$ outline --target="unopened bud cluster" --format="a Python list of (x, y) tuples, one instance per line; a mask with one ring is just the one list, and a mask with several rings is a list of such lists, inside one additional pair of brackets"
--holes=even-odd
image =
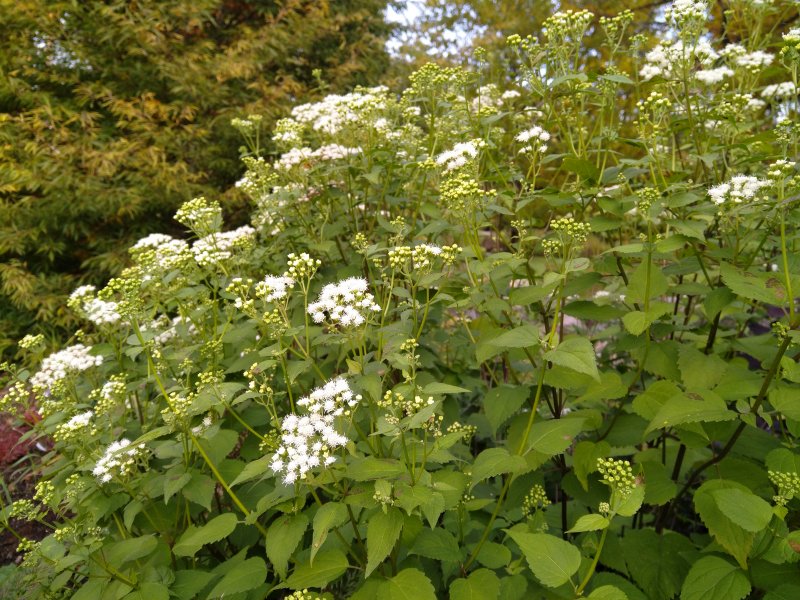
[(551, 503), (546, 494), (546, 492), (542, 485), (536, 484), (531, 489), (525, 497), (523, 501), (523, 515), (526, 516), (550, 505)]
[(636, 480), (630, 462), (626, 460), (606, 459), (600, 458), (597, 462), (597, 467), (603, 478), (603, 482), (610, 486), (613, 490), (618, 492), (625, 497), (631, 492), (636, 485)]

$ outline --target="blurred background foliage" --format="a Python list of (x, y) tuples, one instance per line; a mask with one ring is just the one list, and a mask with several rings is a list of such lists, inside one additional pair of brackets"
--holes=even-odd
[(387, 72), (389, 56), (384, 45), (392, 30), (383, 16), (388, 0), (150, 0), (62, 1), (40, 0), (0, 0), (0, 333), (0, 353), (14, 354), (13, 342), (24, 334), (43, 332), (55, 344), (74, 323), (64, 299), (78, 284), (102, 282), (126, 264), (126, 248), (145, 233), (174, 230), (172, 215), (181, 202), (204, 193), (222, 199), (234, 221), (246, 213), (233, 185), (241, 173), (239, 155), (240, 135), (230, 127), (230, 119), (254, 113), (264, 116), (264, 130), (298, 102), (318, 97), (321, 91), (312, 71), (321, 68), (330, 93), (377, 82)]

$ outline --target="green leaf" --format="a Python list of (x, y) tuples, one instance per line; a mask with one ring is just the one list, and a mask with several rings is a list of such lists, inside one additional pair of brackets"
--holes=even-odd
[(786, 584), (777, 587), (766, 594), (763, 598), (763, 600), (797, 600), (800, 596), (800, 585)]
[(383, 588), (378, 596), (380, 598), (387, 598), (390, 600), (436, 600), (435, 590), (429, 578), (419, 570), (414, 568), (409, 568), (401, 571), (395, 576), (384, 583)]
[(471, 393), (471, 390), (449, 384), (434, 382), (426, 385), (421, 391), (426, 395), (443, 395), (452, 394)]
[(487, 449), (481, 452), (475, 460), (472, 469), (472, 480), (471, 487), (473, 487), (485, 479), (499, 475), (503, 473), (510, 473), (519, 470), (524, 469), (527, 465), (526, 461), (520, 455), (511, 455), (505, 448), (498, 447)]
[(238, 522), (237, 517), (232, 513), (226, 513), (216, 517), (201, 527), (190, 525), (176, 542), (173, 548), (173, 552), (176, 556), (193, 557), (202, 546), (222, 540), (234, 531)]
[(628, 596), (623, 591), (616, 587), (611, 585), (604, 585), (593, 590), (587, 597), (588, 600), (628, 600)]
[(532, 325), (522, 325), (522, 326), (509, 330), (494, 338), (486, 343), (502, 348), (525, 348), (538, 346), (539, 342), (539, 327)]
[(589, 340), (583, 337), (567, 337), (554, 349), (545, 353), (545, 358), (554, 364), (588, 375), (599, 382), (600, 379), (596, 364), (596, 356), (594, 348)]
[(753, 545), (755, 534), (747, 531), (729, 518), (718, 506), (714, 493), (720, 490), (735, 488), (746, 491), (745, 487), (735, 482), (717, 479), (707, 481), (695, 492), (694, 503), (696, 511), (714, 539), (729, 553), (734, 557), (743, 569), (747, 569), (747, 557)]
[(606, 517), (598, 514), (588, 514), (580, 517), (573, 527), (567, 533), (573, 533), (593, 531), (601, 530), (607, 528), (610, 522)]
[(635, 310), (628, 313), (623, 316), (622, 321), (629, 333), (636, 336), (641, 334), (654, 322), (671, 311), (672, 307), (666, 303), (658, 302), (652, 304), (650, 308), (646, 311)]
[(314, 557), (319, 550), (326, 539), (330, 530), (339, 526), (346, 522), (348, 518), (347, 508), (344, 504), (337, 502), (330, 502), (321, 506), (314, 515), (313, 522), (313, 535), (310, 558), (310, 562), (313, 566)]
[(443, 561), (458, 561), (462, 555), (454, 536), (446, 530), (441, 528), (430, 529), (426, 528), (419, 533), (409, 554), (415, 554), (436, 560)]
[(487, 569), (479, 569), (471, 573), (467, 579), (462, 578), (454, 580), (451, 584), (449, 589), (450, 593), (450, 600), (496, 600), (500, 593), (500, 581), (495, 573)]
[(525, 557), (531, 570), (538, 580), (545, 586), (555, 588), (567, 583), (580, 567), (581, 559), (580, 551), (570, 543), (549, 534), (534, 534), (515, 531), (508, 531), (508, 535), (517, 543)]
[(103, 550), (103, 558), (106, 563), (117, 567), (128, 562), (140, 559), (149, 555), (157, 548), (158, 541), (153, 533), (147, 535), (128, 539), (108, 544)]
[(712, 320), (727, 306), (736, 300), (736, 295), (728, 287), (718, 287), (709, 292), (703, 301), (703, 305), (707, 319)]
[(647, 420), (652, 420), (667, 401), (675, 397), (682, 396), (682, 392), (674, 382), (666, 380), (660, 380), (651, 384), (640, 394), (635, 398), (632, 405), (635, 413)]
[(272, 460), (272, 455), (266, 455), (246, 464), (244, 468), (239, 474), (231, 483), (231, 487), (249, 481), (258, 477), (263, 477), (267, 471)]
[(578, 300), (580, 301), (574, 301), (564, 306), (563, 310), (564, 314), (585, 320), (589, 320), (602, 322), (614, 320), (621, 317), (625, 314), (624, 310), (612, 305), (599, 305), (591, 301)]
[(347, 471), (348, 476), (355, 481), (365, 481), (384, 478), (389, 479), (395, 478), (405, 473), (406, 469), (399, 461), (391, 459), (380, 459), (369, 455), (368, 457), (359, 459), (354, 459), (348, 464)]
[(684, 385), (688, 388), (701, 389), (711, 389), (719, 383), (727, 367), (727, 363), (717, 355), (707, 355), (691, 345), (682, 344), (679, 351), (678, 365), (680, 369)]
[(715, 394), (709, 392), (704, 394), (705, 398), (692, 399), (683, 395), (675, 396), (669, 399), (658, 411), (646, 430), (645, 435), (657, 429), (667, 428), (686, 423), (726, 421), (735, 419), (737, 414), (729, 410), (726, 403)]
[(308, 562), (297, 566), (291, 576), (286, 580), (285, 587), (295, 590), (300, 590), (308, 588), (322, 588), (339, 577), (346, 571), (349, 565), (346, 555), (339, 549), (321, 551), (315, 558), (313, 566)]
[(379, 511), (369, 519), (367, 530), (367, 563), (365, 573), (365, 577), (369, 576), (391, 552), (400, 535), (404, 520), (401, 511), (391, 507), (385, 512)]
[(711, 493), (719, 508), (730, 520), (749, 532), (758, 532), (766, 528), (773, 516), (773, 511), (771, 505), (758, 496), (746, 490), (737, 488), (718, 489)]
[(588, 475), (597, 470), (597, 458), (610, 456), (611, 448), (607, 441), (593, 442), (584, 440), (575, 445), (573, 449), (572, 456), (573, 470), (581, 485), (585, 491), (588, 491)]
[(689, 563), (681, 556), (695, 551), (695, 546), (685, 537), (674, 532), (666, 531), (659, 535), (652, 529), (635, 529), (626, 532), (622, 548), (628, 570), (634, 580), (644, 592), (648, 600), (670, 600), (677, 594), (689, 569)]
[(569, 448), (575, 437), (584, 429), (585, 419), (578, 417), (568, 417), (560, 419), (552, 419), (548, 421), (538, 421), (533, 424), (528, 439), (528, 449), (532, 449), (549, 457), (560, 453)]
[(191, 479), (191, 474), (182, 471), (182, 469), (178, 471), (169, 471), (165, 473), (164, 480), (164, 500), (165, 504), (169, 502), (169, 499), (182, 489)]
[(170, 594), (169, 588), (160, 583), (148, 581), (141, 583), (138, 589), (131, 592), (123, 597), (123, 600), (169, 600)]
[(482, 404), (487, 419), (494, 433), (512, 416), (516, 413), (528, 397), (530, 390), (526, 387), (503, 384), (495, 388), (489, 390), (484, 397)]
[(724, 284), (736, 294), (741, 297), (769, 304), (777, 305), (781, 304), (786, 296), (785, 290), (778, 279), (768, 274), (757, 274), (739, 270), (724, 262), (720, 267), (720, 271)]
[(574, 173), (586, 180), (593, 182), (597, 182), (600, 172), (595, 164), (585, 159), (580, 158), (576, 156), (569, 156), (563, 159), (562, 168), (566, 171)]
[(175, 571), (175, 580), (171, 587), (171, 591), (181, 600), (193, 600), (198, 597), (199, 592), (209, 583), (214, 579), (214, 574), (196, 569), (188, 569)]
[(646, 300), (660, 296), (666, 293), (669, 284), (662, 270), (658, 265), (650, 263), (649, 268), (646, 257), (633, 272), (629, 277), (629, 281), (626, 292), (626, 301), (630, 303), (636, 302), (644, 306)]
[(751, 586), (745, 573), (740, 569), (719, 557), (706, 555), (693, 564), (684, 582), (681, 592), (680, 600), (741, 600), (749, 594)]
[(302, 514), (291, 515), (287, 514), (277, 518), (268, 529), (265, 543), (267, 555), (275, 570), (282, 578), (286, 577), (289, 559), (292, 555), (297, 545), (301, 540), (308, 525), (308, 518)]
[(223, 577), (214, 587), (209, 594), (207, 598), (215, 598), (226, 597), (258, 587), (265, 582), (267, 574), (267, 567), (265, 561), (259, 557), (251, 557), (236, 565), (227, 573)]

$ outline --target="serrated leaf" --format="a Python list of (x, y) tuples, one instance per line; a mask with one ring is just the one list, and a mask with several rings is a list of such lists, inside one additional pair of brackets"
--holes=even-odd
[(584, 418), (566, 418), (535, 422), (532, 426), (528, 439), (528, 448), (541, 453), (549, 457), (560, 453), (569, 448), (576, 436), (584, 429), (585, 423)]
[(153, 533), (148, 535), (132, 538), (111, 543), (104, 547), (103, 552), (103, 557), (106, 563), (117, 566), (142, 558), (150, 554), (157, 548), (158, 541)]
[(604, 516), (597, 514), (588, 514), (580, 517), (572, 528), (567, 533), (573, 533), (593, 531), (601, 530), (607, 528), (609, 524), (609, 520)]
[(472, 480), (471, 487), (473, 487), (485, 479), (505, 473), (509, 473), (526, 468), (527, 463), (520, 455), (512, 455), (504, 448), (497, 447), (487, 449), (481, 452), (475, 460), (472, 469)]
[(717, 355), (707, 355), (690, 345), (684, 344), (680, 346), (678, 363), (684, 385), (689, 388), (710, 390), (719, 383), (727, 367), (727, 363)]
[(513, 531), (508, 531), (508, 535), (517, 543), (526, 559), (531, 570), (538, 580), (545, 586), (555, 588), (567, 583), (578, 570), (581, 562), (581, 555), (579, 550), (569, 542), (548, 534), (536, 534)]
[(774, 286), (767, 285), (771, 281), (778, 281), (769, 275), (757, 274), (740, 270), (724, 262), (720, 267), (720, 274), (725, 285), (737, 295), (741, 297), (769, 304), (781, 304), (786, 295), (782, 285)]
[(221, 580), (216, 584), (209, 594), (208, 598), (218, 598), (231, 596), (238, 593), (250, 590), (259, 586), (265, 582), (267, 574), (267, 569), (265, 561), (259, 557), (251, 557), (238, 564), (225, 574)]
[(308, 525), (308, 518), (302, 514), (290, 515), (286, 514), (277, 518), (268, 529), (265, 543), (267, 556), (276, 571), (282, 578), (286, 577), (289, 559), (303, 536)]
[(593, 590), (587, 597), (588, 600), (628, 600), (628, 596), (623, 591), (616, 587), (611, 585), (604, 585)]
[(471, 393), (471, 390), (453, 385), (435, 382), (426, 385), (422, 390), (423, 393), (427, 395), (443, 395), (452, 394)]
[(399, 461), (391, 459), (381, 459), (371, 456), (361, 459), (355, 459), (347, 465), (347, 475), (355, 481), (365, 481), (384, 478), (389, 479), (394, 478), (406, 472), (405, 468)]
[(545, 359), (557, 365), (588, 375), (599, 382), (600, 379), (596, 363), (596, 356), (594, 348), (588, 339), (581, 337), (567, 337), (554, 349), (545, 353)]
[(766, 528), (773, 516), (772, 506), (764, 500), (751, 492), (737, 488), (729, 488), (713, 491), (712, 494), (719, 508), (730, 520), (749, 532), (758, 532)]
[(487, 419), (494, 433), (510, 418), (516, 413), (528, 397), (530, 390), (526, 387), (506, 385), (502, 385), (488, 391), (484, 397), (482, 404)]
[(378, 596), (380, 598), (389, 598), (389, 600), (436, 600), (435, 590), (429, 578), (423, 573), (417, 569), (413, 568), (409, 568), (401, 571), (395, 576), (385, 582)]
[(173, 548), (173, 552), (176, 556), (193, 557), (202, 546), (222, 540), (234, 531), (238, 522), (236, 515), (228, 513), (217, 516), (201, 527), (197, 527), (190, 525), (177, 541)]
[(626, 532), (622, 549), (629, 572), (649, 600), (670, 600), (677, 594), (689, 569), (689, 564), (682, 555), (695, 551), (694, 545), (685, 537), (673, 532), (666, 531), (659, 535), (652, 529), (635, 529)]
[(714, 492), (725, 489), (736, 488), (747, 489), (734, 482), (723, 480), (710, 480), (701, 485), (695, 493), (694, 500), (695, 509), (712, 536), (724, 549), (734, 557), (743, 569), (747, 569), (747, 558), (755, 538), (755, 534), (746, 530), (728, 518), (719, 507), (714, 496)]
[(474, 572), (466, 579), (462, 578), (454, 580), (451, 584), (449, 589), (450, 593), (450, 600), (496, 600), (500, 593), (500, 581), (495, 573), (487, 569), (479, 569)]
[(348, 518), (347, 508), (344, 504), (337, 502), (330, 502), (321, 506), (314, 515), (313, 522), (313, 535), (310, 558), (310, 563), (313, 565), (314, 558), (317, 553), (326, 539), (330, 530), (339, 526), (346, 522)]
[(244, 468), (239, 474), (231, 483), (231, 487), (249, 481), (258, 477), (262, 477), (266, 474), (272, 459), (272, 455), (265, 455), (246, 464)]
[(675, 396), (669, 399), (658, 411), (646, 430), (645, 435), (657, 429), (667, 428), (686, 423), (727, 421), (735, 419), (737, 415), (733, 411), (729, 410), (726, 403), (715, 394), (707, 393), (705, 398), (691, 399), (684, 395)]
[(522, 326), (509, 330), (490, 340), (487, 343), (500, 348), (525, 348), (538, 346), (539, 342), (539, 328), (532, 325), (522, 325)]
[(646, 300), (663, 295), (668, 290), (668, 281), (659, 266), (651, 263), (648, 268), (647, 257), (637, 267), (629, 277), (629, 281), (626, 291), (626, 301), (630, 303), (636, 302), (643, 306)]
[(285, 587), (295, 590), (300, 590), (308, 588), (320, 588), (335, 580), (345, 573), (349, 565), (346, 555), (339, 549), (321, 551), (315, 558), (313, 566), (308, 562), (297, 566), (291, 576), (286, 580)]
[(681, 592), (681, 600), (741, 600), (749, 594), (751, 586), (747, 577), (743, 571), (720, 557), (706, 555), (693, 564), (684, 582)]
[(158, 582), (147, 581), (140, 584), (137, 589), (124, 596), (122, 600), (169, 600), (170, 594), (169, 588)]
[(367, 527), (367, 563), (365, 571), (365, 578), (369, 576), (391, 552), (400, 535), (404, 520), (402, 514), (398, 509), (390, 507), (386, 512), (380, 511), (370, 518)]
[(461, 552), (454, 536), (448, 531), (441, 528), (429, 529), (425, 528), (419, 533), (409, 554), (415, 554), (436, 560), (443, 561), (456, 561), (460, 560)]

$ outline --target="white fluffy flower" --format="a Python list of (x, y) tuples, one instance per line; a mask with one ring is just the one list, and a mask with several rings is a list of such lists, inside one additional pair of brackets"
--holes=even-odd
[(774, 55), (770, 53), (762, 51), (755, 51), (749, 53), (743, 54), (735, 58), (735, 64), (749, 69), (758, 69), (770, 65), (774, 59)]
[(264, 300), (269, 302), (285, 298), (288, 294), (288, 290), (292, 289), (295, 283), (293, 278), (286, 276), (279, 276), (267, 275), (264, 279), (256, 284), (255, 289), (256, 294)]
[(232, 257), (234, 250), (251, 242), (256, 231), (250, 226), (243, 226), (234, 230), (210, 234), (196, 241), (193, 245), (191, 250), (197, 263), (202, 266), (214, 264)]
[(472, 141), (458, 143), (450, 150), (443, 152), (437, 156), (436, 163), (441, 166), (443, 165), (446, 172), (461, 168), (477, 157), (480, 149), (485, 146), (484, 140), (470, 140)]
[(107, 448), (103, 455), (97, 462), (92, 472), (102, 483), (107, 483), (111, 481), (114, 476), (124, 477), (130, 474), (134, 471), (137, 461), (145, 455), (146, 451), (143, 445), (132, 445), (130, 440), (125, 438), (111, 443)]
[(752, 176), (740, 175), (735, 175), (728, 182), (719, 184), (708, 189), (708, 194), (715, 205), (721, 205), (727, 202), (738, 204), (754, 198), (760, 189), (768, 185), (768, 182)]
[(48, 393), (52, 386), (64, 379), (69, 375), (90, 369), (95, 366), (99, 366), (103, 361), (102, 357), (90, 354), (91, 348), (80, 343), (66, 348), (50, 355), (42, 361), (40, 369), (30, 380), (33, 387)]
[(702, 70), (695, 72), (695, 78), (702, 83), (706, 85), (712, 85), (721, 82), (724, 78), (733, 76), (733, 70), (726, 66), (723, 66), (712, 69)]
[(307, 473), (316, 467), (327, 467), (336, 461), (332, 453), (334, 449), (346, 445), (348, 438), (336, 430), (333, 423), (337, 417), (346, 416), (362, 397), (353, 393), (345, 379), (339, 377), (312, 391), (309, 395), (298, 400), (297, 405), (305, 409), (306, 415), (288, 414), (281, 423), (281, 444), (271, 458), (271, 469), (277, 474), (283, 474), (284, 483), (290, 484), (305, 478)]
[(645, 55), (646, 61), (639, 73), (645, 81), (657, 76), (668, 78), (673, 76), (677, 64), (698, 61), (702, 66), (709, 67), (719, 56), (707, 40), (702, 39), (692, 46), (685, 46), (682, 40), (671, 43), (662, 42)]
[(308, 312), (316, 323), (322, 323), (327, 316), (330, 321), (345, 327), (362, 325), (366, 320), (366, 314), (379, 311), (380, 307), (375, 303), (373, 295), (368, 292), (369, 284), (365, 279), (352, 277), (341, 281), (335, 284), (327, 284), (322, 290), (317, 301), (308, 305)]
[(797, 96), (797, 90), (792, 81), (784, 82), (765, 86), (761, 93), (761, 97), (769, 99), (787, 99)]

